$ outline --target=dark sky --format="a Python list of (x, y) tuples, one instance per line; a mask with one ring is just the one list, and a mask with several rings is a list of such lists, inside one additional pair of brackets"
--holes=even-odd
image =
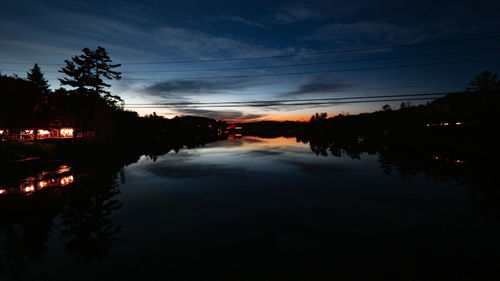
[[(115, 62), (122, 63), (123, 80), (112, 83), (112, 92), (123, 97), (127, 103), (248, 101), (284, 99), (303, 99), (424, 93), (463, 90), (470, 79), (483, 70), (499, 71), (500, 59), (500, 5), (498, 1), (244, 1), (44, 1), (2, 0), (0, 6), (0, 72), (24, 77), (34, 62), (40, 63), (53, 89), (61, 87), (56, 79), (63, 60), (77, 54), (85, 47), (94, 48), (99, 45), (105, 47)], [(313, 105), (261, 107), (198, 107), (173, 109), (157, 108), (137, 109), (141, 114), (155, 112), (170, 117), (175, 115), (192, 114), (231, 120), (288, 119), (306, 119), (314, 112), (325, 111), (332, 115), (344, 112), (354, 113), (379, 109), (384, 103), (343, 104), (317, 107)], [(398, 47), (359, 52), (339, 52), (335, 51), (413, 44), (417, 46)], [(264, 57), (277, 56), (273, 58), (198, 62), (204, 60)], [(199, 61), (188, 63), (150, 64), (173, 61)], [(275, 76), (279, 74), (298, 72), (305, 74)], [(230, 78), (207, 78), (203, 77), (238, 76)], [(306, 55), (318, 52), (330, 52), (322, 55)], [(401, 102), (392, 102), (393, 107)], [(422, 66), (415, 64), (436, 64)]]

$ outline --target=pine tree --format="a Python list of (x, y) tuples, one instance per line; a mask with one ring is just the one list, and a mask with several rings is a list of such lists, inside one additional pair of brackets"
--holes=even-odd
[(102, 77), (108, 79), (108, 80), (117, 79), (117, 80), (121, 79), (121, 72), (111, 70), (121, 66), (121, 64), (112, 64), (111, 65), (112, 61), (104, 48), (99, 45), (93, 53), (93, 61), (95, 62), (94, 66), (95, 72), (92, 81), (95, 93), (102, 96), (106, 100), (113, 103), (117, 102), (122, 101), (121, 97), (115, 95), (111, 95), (111, 93), (105, 89), (110, 87), (111, 85), (104, 82)]
[(122, 101), (122, 100), (119, 96), (113, 95), (107, 90), (111, 85), (103, 81), (104, 78), (110, 80), (114, 79), (118, 80), (121, 79), (121, 72), (113, 71), (113, 69), (122, 65), (120, 64), (111, 64), (112, 61), (104, 48), (99, 45), (96, 50), (92, 50), (85, 48), (82, 50), (83, 54), (78, 56), (74, 56), (69, 60), (65, 60), (66, 66), (59, 71), (68, 77), (59, 78), (61, 85), (67, 85), (76, 88), (77, 93), (85, 94), (102, 99), (108, 104), (112, 106), (116, 106), (116, 103)]
[(500, 90), (500, 80), (497, 79), (497, 74), (493, 74), (487, 71), (484, 71), (478, 75), (472, 80), (469, 83), (469, 87), (467, 89), (468, 92), (481, 93), (498, 93)]
[(36, 87), (40, 89), (45, 96), (50, 92), (48, 82), (45, 78), (39, 66), (35, 63), (33, 68), (28, 72), (27, 73), (27, 80), (34, 84)]

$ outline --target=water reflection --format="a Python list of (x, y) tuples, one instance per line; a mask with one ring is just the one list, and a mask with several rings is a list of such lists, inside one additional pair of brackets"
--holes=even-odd
[(492, 165), (492, 159), (496, 159), (500, 156), (495, 150), (482, 152), (478, 150), (453, 149), (441, 146), (436, 147), (416, 146), (406, 146), (399, 144), (372, 143), (368, 144), (357, 142), (353, 140), (329, 140), (296, 138), (303, 143), (309, 143), (311, 151), (320, 156), (349, 157), (353, 159), (360, 159), (362, 154), (378, 155), (378, 161), (384, 173), (389, 175), (396, 170), (402, 177), (415, 177), (421, 172), (437, 181), (441, 181), (445, 183), (452, 181), (456, 182), (458, 187), (467, 189), (469, 193), (468, 197), (479, 210), (482, 216), (488, 218), (500, 218), (500, 176), (496, 170), (496, 165)]
[(147, 149), (96, 153), (86, 158), (67, 159), (51, 168), (35, 172), (4, 175), (1, 183), (7, 195), (0, 196), (0, 276), (15, 279), (58, 279), (179, 280), (261, 280), (262, 276), (290, 280), (426, 280), (430, 279), (449, 280), (463, 279), (486, 280), (497, 271), (492, 265), (500, 260), (500, 226), (498, 222), (500, 199), (497, 174), (493, 167), (484, 164), (483, 157), (470, 153), (424, 147), (408, 149), (397, 145), (354, 141), (281, 138), (236, 137), (228, 140)]
[[(0, 277), (16, 280), (29, 272), (51, 252), (57, 252), (59, 248), (67, 258), (71, 257), (78, 261), (88, 262), (105, 259), (116, 241), (121, 241), (122, 226), (113, 221), (112, 215), (121, 208), (123, 203), (118, 198), (120, 194), (119, 182), (125, 185), (125, 176), (124, 167), (138, 161), (143, 156), (154, 161), (160, 156), (172, 151), (176, 153), (184, 149), (195, 148), (215, 139), (194, 139), (183, 142), (125, 150), (109, 149), (105, 147), (90, 147), (70, 153), (62, 153), (65, 164), (61, 165), (59, 161), (44, 161), (37, 157), (14, 161), (0, 171)], [(44, 268), (52, 263), (45, 259)]]
[(29, 195), (33, 193), (47, 188), (62, 187), (69, 185), (75, 181), (75, 176), (71, 173), (71, 168), (65, 165), (62, 165), (57, 168), (53, 170), (48, 170), (40, 172), (35, 175), (20, 179), (17, 183), (6, 183), (5, 186), (1, 186), (0, 191), (0, 195), (6, 196), (7, 195), (18, 194), (22, 194)]
[(121, 207), (121, 203), (114, 198), (119, 192), (116, 180), (116, 170), (106, 168), (96, 164), (95, 168), (75, 169), (65, 165), (35, 173), (31, 176), (19, 179), (5, 178), (3, 191), (0, 200), (0, 273), (15, 280), (17, 276), (30, 268), (34, 262), (41, 261), (47, 253), (53, 249), (48, 244), (51, 239), (57, 239), (61, 243), (65, 253), (69, 256), (84, 260), (101, 259), (108, 253), (113, 241), (117, 240), (122, 228), (111, 221), (110, 215)]
[(110, 217), (113, 212), (121, 208), (122, 203), (114, 198), (120, 193), (117, 183), (114, 178), (106, 178), (98, 181), (94, 181), (92, 186), (88, 186), (77, 194), (78, 200), (67, 206), (63, 210), (60, 218), (61, 222), (60, 240), (65, 241), (64, 249), (67, 254), (83, 260), (102, 259), (107, 255), (114, 241), (118, 240), (122, 227), (114, 224)]

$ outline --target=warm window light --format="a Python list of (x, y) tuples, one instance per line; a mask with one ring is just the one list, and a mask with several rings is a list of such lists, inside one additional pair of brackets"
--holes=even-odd
[(4, 133), (4, 130), (0, 130), (0, 135)]
[(6, 190), (4, 189), (0, 189), (0, 194), (5, 194), (6, 192)]
[(61, 178), (60, 182), (61, 186), (62, 186), (72, 183), (74, 181), (74, 177), (71, 175), (69, 176), (68, 176)]
[(441, 122), (439, 123), (427, 123), (426, 125), (427, 127), (436, 126), (446, 126), (453, 125), (453, 124), (458, 126), (462, 126), (466, 124), (463, 122), (451, 122), (453, 123), (445, 122)]
[(25, 187), (25, 192), (35, 191), (34, 190), (34, 186), (32, 185)]
[(75, 131), (71, 128), (64, 128), (60, 130), (60, 132), (61, 136), (66, 137), (72, 137), (74, 132)]
[(42, 129), (41, 129), (39, 130), (38, 131), (38, 135), (49, 135), (50, 133), (50, 131)]

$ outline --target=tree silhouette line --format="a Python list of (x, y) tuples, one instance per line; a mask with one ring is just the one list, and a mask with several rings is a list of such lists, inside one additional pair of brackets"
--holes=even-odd
[(480, 142), (491, 142), (493, 132), (500, 120), (498, 109), (500, 102), (500, 81), (495, 74), (485, 71), (471, 80), (468, 87), (461, 93), (450, 94), (427, 103), (413, 106), (410, 101), (401, 103), (397, 110), (388, 104), (383, 105), (381, 110), (370, 113), (364, 113), (353, 115), (343, 113), (329, 118), (326, 112), (313, 114), (308, 122), (258, 122), (241, 124), (244, 134), (269, 137), (286, 136), (293, 136), (313, 138), (317, 139), (350, 138), (356, 140), (360, 138), (380, 141), (389, 139), (410, 142), (447, 141), (450, 146), (457, 142), (457, 138), (465, 145)]
[[(84, 48), (81, 54), (65, 60), (65, 66), (58, 71), (63, 75), (59, 80), (62, 87), (52, 91), (38, 64), (34, 64), (33, 68), (28, 71), (26, 79), (15, 76), (0, 75), (0, 128), (11, 129), (35, 129), (56, 126), (71, 127), (75, 129), (75, 134), (89, 132), (91, 137), (95, 135), (96, 140), (109, 143), (138, 144), (161, 141), (175, 142), (190, 137), (209, 138), (222, 135), (226, 126), (225, 122), (220, 122), (208, 118), (180, 117), (169, 119), (153, 114), (141, 118), (136, 112), (123, 109), (121, 96), (110, 94), (110, 81), (121, 79), (121, 72), (116, 70), (121, 64), (114, 64), (104, 47), (99, 46), (95, 49)], [(180, 128), (180, 124), (185, 127)]]

